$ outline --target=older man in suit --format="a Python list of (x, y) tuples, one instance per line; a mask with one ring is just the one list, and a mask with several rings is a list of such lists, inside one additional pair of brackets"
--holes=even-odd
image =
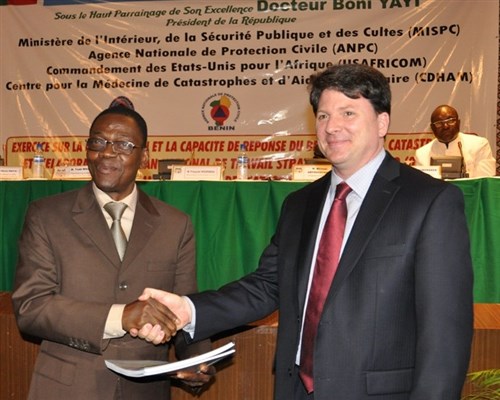
[[(121, 104), (102, 111), (92, 123), (87, 144), (87, 161), (93, 181), (81, 189), (42, 199), (30, 205), (19, 244), (19, 260), (16, 272), (13, 302), (19, 327), (22, 332), (42, 339), (30, 389), (29, 399), (74, 400), (135, 400), (157, 398), (170, 399), (170, 383), (166, 377), (135, 380), (119, 376), (106, 368), (104, 359), (142, 359), (167, 360), (168, 345), (156, 345), (127, 335), (131, 329), (155, 325), (159, 342), (165, 342), (175, 330), (169, 310), (156, 301), (142, 302), (136, 300), (146, 286), (159, 286), (166, 290), (184, 294), (196, 291), (195, 258), (195, 244), (192, 225), (188, 216), (138, 189), (134, 180), (138, 171), (148, 163), (147, 122), (134, 110)], [(174, 339), (178, 357), (185, 357), (210, 349), (209, 342), (188, 346), (180, 334)], [(208, 382), (214, 371), (213, 367), (203, 366), (202, 373), (181, 375), (194, 386)], [(122, 216), (111, 216), (108, 204), (120, 204), (124, 209)], [(110, 227), (125, 236), (115, 240)]]
[[(381, 72), (362, 65), (335, 65), (311, 78), (310, 100), (316, 119), (316, 131), (321, 151), (333, 165), (332, 173), (289, 195), (283, 205), (276, 232), (263, 253), (257, 271), (218, 290), (181, 297), (155, 289), (147, 289), (141, 299), (152, 297), (169, 306), (194, 340), (261, 318), (277, 309), (279, 313), (275, 376), (275, 398), (279, 400), (370, 400), (458, 400), (468, 366), (473, 323), (472, 312), (472, 268), (462, 192), (457, 187), (433, 178), (398, 162), (384, 150), (383, 143), (389, 127), (391, 94), (388, 82)], [(137, 334), (154, 341), (156, 335), (145, 328)], [(326, 299), (319, 301), (318, 287), (325, 283)], [(332, 237), (329, 233), (345, 223), (345, 228)], [(328, 245), (338, 242), (336, 254), (328, 250)], [(332, 225), (328, 216), (331, 207), (334, 216)], [(333, 196), (342, 187), (342, 196)]]

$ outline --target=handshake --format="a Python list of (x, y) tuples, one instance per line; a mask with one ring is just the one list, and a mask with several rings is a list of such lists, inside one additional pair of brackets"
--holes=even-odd
[(192, 316), (191, 308), (188, 302), (185, 298), (175, 294), (156, 289), (146, 288), (137, 300), (126, 305), (122, 317), (122, 328), (134, 337), (138, 337), (154, 344), (160, 344), (169, 341), (177, 332), (191, 322)]
[[(137, 300), (125, 306), (122, 318), (122, 326), (131, 336), (143, 339), (156, 345), (169, 341), (181, 329), (191, 322), (192, 314), (190, 305), (186, 299), (175, 294), (156, 289), (146, 288)], [(191, 371), (188, 369), (178, 371), (175, 375), (176, 378), (182, 380), (196, 395), (213, 378), (216, 372), (215, 367), (207, 363), (201, 363), (195, 371)]]

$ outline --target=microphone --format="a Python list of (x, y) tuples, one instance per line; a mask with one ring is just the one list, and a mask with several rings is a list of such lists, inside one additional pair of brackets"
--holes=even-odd
[(461, 172), (462, 178), (468, 178), (468, 174), (466, 170), (465, 160), (463, 152), (462, 145), (461, 141), (458, 141), (458, 145), (460, 152), (460, 153), (462, 160)]

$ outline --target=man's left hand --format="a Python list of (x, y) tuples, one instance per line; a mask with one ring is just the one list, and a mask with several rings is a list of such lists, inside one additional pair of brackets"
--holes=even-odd
[(175, 378), (179, 379), (186, 385), (190, 388), (191, 392), (197, 395), (202, 391), (205, 386), (212, 381), (216, 373), (216, 370), (214, 366), (203, 363), (204, 364), (200, 364), (196, 370), (183, 370), (176, 373)]

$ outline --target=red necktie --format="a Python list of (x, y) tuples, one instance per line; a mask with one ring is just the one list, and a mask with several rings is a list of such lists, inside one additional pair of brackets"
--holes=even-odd
[(338, 265), (340, 251), (343, 239), (347, 214), (347, 208), (345, 200), (351, 189), (344, 181), (337, 185), (334, 201), (324, 227), (320, 242), (316, 259), (316, 263), (308, 301), (304, 324), (301, 347), (300, 370), (300, 376), (308, 393), (313, 392), (313, 363), (314, 345), (317, 329), (325, 301)]

